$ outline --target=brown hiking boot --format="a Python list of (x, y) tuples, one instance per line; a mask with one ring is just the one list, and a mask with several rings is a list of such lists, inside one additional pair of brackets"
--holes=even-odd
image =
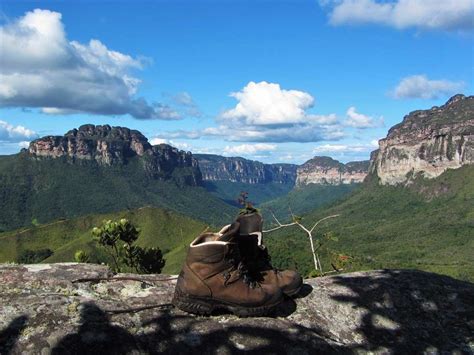
[(241, 262), (238, 243), (227, 241), (238, 232), (239, 224), (235, 223), (219, 233), (204, 233), (194, 240), (190, 245), (185, 263), (178, 279), (173, 300), (173, 304), (181, 310), (192, 313), (209, 315), (215, 310), (221, 309), (229, 311), (239, 316), (261, 316), (267, 314), (283, 301), (283, 294), (276, 284), (261, 284), (249, 279), (245, 265)]
[(292, 297), (298, 294), (302, 286), (303, 282), (302, 278), (298, 272), (291, 270), (279, 270), (273, 267), (271, 263), (271, 258), (266, 247), (262, 243), (262, 233), (263, 219), (260, 214), (256, 213), (240, 215), (236, 220), (240, 225), (238, 241), (242, 259), (247, 266), (252, 279), (264, 284), (277, 284), (285, 295)]

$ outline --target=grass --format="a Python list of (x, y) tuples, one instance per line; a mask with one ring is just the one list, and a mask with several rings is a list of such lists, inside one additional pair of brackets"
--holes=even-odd
[(39, 250), (47, 247), (52, 250), (54, 254), (42, 262), (61, 262), (74, 260), (74, 253), (78, 250), (83, 250), (89, 254), (92, 262), (108, 261), (107, 256), (91, 237), (91, 228), (100, 225), (103, 220), (126, 218), (142, 230), (137, 244), (143, 247), (158, 247), (163, 251), (166, 262), (163, 272), (175, 274), (179, 272), (184, 259), (187, 245), (201, 232), (208, 226), (204, 223), (190, 218), (169, 210), (151, 207), (145, 207), (136, 210), (105, 214), (84, 216), (66, 220), (60, 220), (47, 224), (20, 230), (0, 233), (0, 262), (16, 261), (19, 255), (25, 250)]

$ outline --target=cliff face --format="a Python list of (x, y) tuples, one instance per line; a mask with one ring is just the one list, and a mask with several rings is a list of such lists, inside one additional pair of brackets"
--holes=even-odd
[(31, 156), (37, 158), (64, 158), (73, 163), (80, 161), (92, 161), (101, 166), (108, 166), (127, 163), (129, 159), (136, 158), (140, 159), (145, 172), (152, 177), (160, 179), (172, 175), (175, 169), (181, 169), (186, 183), (192, 185), (198, 185), (201, 181), (201, 176), (197, 162), (190, 152), (181, 151), (164, 143), (153, 147), (146, 138), (138, 131), (122, 127), (112, 127), (108, 125), (98, 126), (88, 124), (69, 131), (63, 136), (47, 136), (31, 142), (28, 151)]
[(311, 184), (318, 184), (335, 185), (357, 183), (361, 183), (367, 175), (369, 163), (368, 161), (351, 162), (344, 164), (329, 157), (315, 157), (297, 168), (296, 186), (301, 186)]
[(253, 184), (274, 182), (284, 184), (294, 184), (296, 177), (296, 165), (290, 164), (265, 164), (257, 161), (253, 161), (238, 157), (225, 157), (217, 155), (197, 154), (195, 156), (199, 163), (199, 166), (204, 180), (213, 181), (217, 181), (221, 180)]
[(421, 110), (415, 111), (404, 117), (403, 122), (391, 128), (386, 138), (379, 141), (379, 149), (373, 153), (371, 157), (370, 172), (378, 177), (381, 184), (392, 185), (409, 183), (414, 177), (421, 174), (424, 178), (433, 178), (438, 176), (448, 169), (455, 169), (467, 164), (474, 164), (474, 96), (455, 95), (441, 107), (434, 107), (428, 110)]
[[(444, 276), (412, 270), (390, 270), (363, 272), (306, 280), (301, 292), (295, 299), (286, 299), (272, 317), (240, 318), (226, 314), (200, 317), (185, 313), (169, 305), (176, 282), (163, 275), (139, 275), (121, 274), (113, 276), (105, 266), (69, 263), (65, 264), (0, 265), (0, 354), (7, 354), (156, 354), (233, 354), (242, 352), (288, 354), (327, 354), (378, 353), (382, 354), (455, 353), (470, 353), (474, 350), (473, 323), (472, 315), (474, 311), (474, 285)], [(98, 278), (88, 282), (72, 282), (83, 278)]]

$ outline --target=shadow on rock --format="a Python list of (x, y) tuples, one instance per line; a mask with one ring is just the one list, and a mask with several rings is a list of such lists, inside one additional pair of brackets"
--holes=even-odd
[(355, 331), (364, 336), (365, 340), (363, 345), (350, 347), (352, 350), (381, 351), (388, 351), (392, 353), (457, 352), (471, 353), (474, 342), (474, 284), (453, 279), (449, 277), (415, 270), (385, 270), (379, 273), (379, 277), (342, 275), (336, 278), (336, 283), (345, 286), (353, 292), (349, 295), (333, 295), (333, 299), (340, 302), (352, 304), (352, 308), (361, 308), (366, 311)]
[(126, 354), (133, 350), (138, 349), (135, 339), (127, 330), (117, 326), (111, 325), (107, 314), (96, 305), (92, 303), (86, 303), (82, 305), (80, 313), (81, 320), (81, 324), (77, 333), (69, 334), (62, 339), (52, 350), (52, 354)]
[(308, 296), (313, 291), (313, 287), (309, 284), (305, 283), (306, 284), (303, 284), (299, 292), (294, 298), (303, 298)]
[(4, 330), (0, 331), (0, 354), (10, 354), (21, 332), (26, 326), (28, 320), (28, 316), (23, 315), (16, 318), (12, 321), (10, 323)]
[(152, 351), (168, 354), (224, 354), (257, 353), (286, 354), (290, 353), (301, 354), (318, 354), (349, 353), (346, 349), (327, 341), (313, 330), (298, 326), (292, 326), (292, 331), (282, 328), (279, 320), (271, 318), (254, 318), (226, 319), (221, 322), (216, 319), (210, 323), (207, 317), (183, 316), (165, 313), (143, 324), (147, 328), (151, 327), (156, 330), (137, 337), (137, 341), (143, 346), (147, 346)]

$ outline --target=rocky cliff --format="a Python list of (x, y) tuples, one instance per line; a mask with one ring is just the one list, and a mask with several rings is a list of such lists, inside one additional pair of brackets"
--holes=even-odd
[(412, 112), (404, 117), (403, 121), (390, 129), (386, 138), (379, 140), (379, 149), (372, 154), (370, 168), (371, 174), (378, 177), (381, 184), (392, 185), (410, 183), (415, 177), (420, 175), (426, 178), (433, 178), (438, 176), (448, 169), (456, 169), (464, 165), (474, 163), (474, 96), (455, 95), (442, 106), (432, 108), (428, 110), (420, 110)]
[[(203, 317), (186, 314), (169, 305), (176, 281), (167, 281), (165, 275), (112, 275), (104, 265), (68, 264), (0, 265), (0, 354), (157, 354), (231, 354), (243, 352), (285, 354), (369, 353), (398, 354), (443, 353), (472, 353), (474, 349), (474, 285), (436, 274), (407, 270), (390, 270), (363, 272), (307, 280), (299, 296), (295, 300), (287, 299), (271, 317), (241, 318), (226, 314)], [(98, 278), (94, 281), (75, 282), (85, 278)]]
[(108, 125), (93, 125), (89, 124), (69, 131), (63, 136), (47, 136), (31, 142), (28, 149), (29, 155), (38, 159), (47, 158), (63, 158), (72, 163), (84, 161), (94, 162), (101, 166), (107, 166), (125, 164), (131, 159), (137, 158), (141, 160), (144, 169), (148, 175), (158, 179), (169, 178), (177, 168), (181, 170), (187, 184), (198, 185), (202, 181), (197, 161), (190, 152), (181, 151), (171, 146), (164, 144), (153, 146), (148, 142), (147, 138), (138, 131), (122, 127), (112, 127)]
[(294, 185), (296, 177), (296, 165), (290, 164), (267, 164), (238, 157), (225, 157), (217, 155), (203, 154), (195, 154), (196, 159), (198, 160), (202, 175), (204, 180), (213, 181), (226, 180), (224, 181), (240, 182), (252, 184), (267, 183), (273, 182), (277, 183)]
[(301, 186), (311, 184), (338, 185), (343, 184), (360, 183), (364, 180), (368, 173), (369, 161), (350, 162), (346, 164), (340, 162), (329, 157), (321, 156), (317, 156), (297, 168), (296, 186)]

